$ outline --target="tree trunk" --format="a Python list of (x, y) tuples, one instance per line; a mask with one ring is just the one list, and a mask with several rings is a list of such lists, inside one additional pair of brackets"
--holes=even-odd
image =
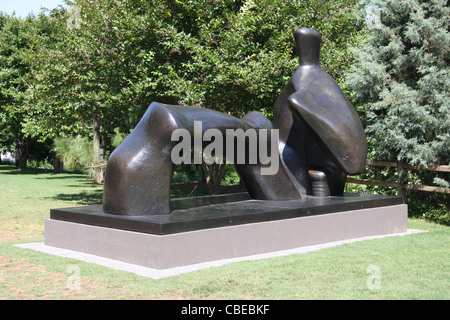
[(31, 145), (31, 138), (25, 138), (16, 140), (16, 146), (17, 144), (16, 151), (16, 165), (21, 169), (26, 169), (27, 167), (27, 160), (29, 153)]
[(100, 126), (99, 122), (98, 115), (94, 115), (93, 118), (93, 144), (94, 160), (94, 164), (99, 161), (100, 153)]
[(205, 176), (205, 180), (207, 187), (208, 194), (212, 195), (212, 165), (208, 165), (205, 161), (202, 161), (202, 168)]
[(63, 173), (64, 166), (64, 162), (59, 158), (56, 152), (53, 152), (53, 159), (54, 173)]
[(222, 181), (226, 164), (225, 158), (222, 164), (216, 164), (215, 162), (209, 165), (204, 161), (202, 161), (202, 165), (205, 178), (207, 186), (208, 194), (212, 195), (219, 194), (220, 192), (221, 181)]
[(407, 193), (406, 189), (403, 188), (403, 185), (407, 183), (406, 182), (405, 178), (407, 178), (407, 175), (406, 170), (404, 167), (404, 162), (399, 160), (397, 164), (398, 176), (397, 195), (402, 197), (403, 201), (403, 203), (406, 203), (407, 197)]
[(216, 169), (215, 176), (215, 183), (214, 194), (219, 194), (220, 192), (221, 181), (222, 181), (224, 175), (224, 171), (226, 166), (226, 161), (224, 158), (222, 164), (215, 164), (215, 171)]
[[(93, 119), (93, 153), (94, 161), (93, 165), (97, 164), (100, 160), (100, 125), (99, 121), (98, 116), (97, 114), (94, 114)], [(94, 169), (94, 182), (98, 184), (102, 184), (102, 170), (96, 169)]]

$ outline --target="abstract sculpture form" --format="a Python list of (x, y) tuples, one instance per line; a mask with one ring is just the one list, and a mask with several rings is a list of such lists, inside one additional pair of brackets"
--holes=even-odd
[[(172, 139), (173, 132), (178, 129), (184, 129), (194, 135), (196, 121), (201, 121), (201, 133), (213, 128), (225, 135), (228, 129), (236, 129), (261, 131), (270, 129), (279, 132), (277, 136), (269, 135), (267, 144), (271, 146), (274, 138), (278, 149), (268, 151), (279, 156), (279, 166), (277, 171), (268, 175), (261, 174), (261, 169), (267, 165), (259, 161), (234, 163), (234, 167), (244, 183), (251, 198), (259, 200), (292, 200), (301, 199), (304, 195), (325, 196), (342, 194), (347, 174), (354, 175), (362, 172), (366, 161), (367, 149), (366, 138), (359, 118), (354, 108), (336, 83), (319, 65), (320, 35), (318, 31), (307, 28), (301, 28), (296, 30), (294, 35), (300, 59), (300, 65), (276, 101), (274, 108), (274, 118), (272, 122), (259, 112), (252, 112), (241, 119), (214, 111), (196, 107), (165, 105), (155, 102), (151, 104), (137, 126), (121, 145), (116, 148), (108, 160), (104, 186), (103, 209), (104, 213), (123, 215), (155, 215), (170, 214), (170, 190), (174, 167), (171, 152), (178, 142)], [(236, 150), (232, 154), (236, 155), (243, 150)], [(248, 142), (245, 148), (249, 148)]]

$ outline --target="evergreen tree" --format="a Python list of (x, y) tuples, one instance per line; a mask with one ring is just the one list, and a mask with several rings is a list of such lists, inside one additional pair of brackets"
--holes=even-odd
[[(377, 160), (397, 161), (416, 165), (429, 166), (434, 163), (444, 165), (450, 163), (450, 110), (449, 103), (450, 70), (447, 64), (450, 38), (448, 31), (449, 6), (446, 0), (375, 0), (371, 5), (371, 12), (369, 16), (367, 40), (360, 48), (354, 50), (355, 62), (346, 77), (347, 83), (354, 91), (357, 104), (366, 108), (366, 130), (371, 150), (369, 156)], [(408, 196), (409, 212), (411, 216), (423, 216), (439, 222), (449, 224), (450, 218), (449, 212), (450, 198), (447, 194), (431, 193), (420, 191), (409, 191)], [(449, 173), (438, 173), (423, 171), (402, 171), (401, 178), (411, 184), (434, 185), (449, 188)], [(397, 174), (390, 169), (371, 168), (364, 173), (364, 177), (386, 180), (397, 180)]]
[(400, 161), (427, 166), (432, 163), (439, 164), (447, 164), (450, 160), (449, 148), (450, 142), (450, 119), (449, 98), (450, 70), (447, 64), (450, 37), (448, 31), (448, 22), (449, 8), (446, 0), (409, 0), (381, 1), (377, 0), (372, 3), (371, 17), (369, 21), (370, 30), (365, 45), (355, 51), (355, 62), (347, 77), (348, 84), (354, 89), (358, 103), (367, 104), (367, 133), (374, 146), (375, 157), (382, 160)]

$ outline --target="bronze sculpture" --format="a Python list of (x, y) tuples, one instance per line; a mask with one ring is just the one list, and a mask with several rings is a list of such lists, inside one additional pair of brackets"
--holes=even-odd
[(261, 169), (267, 165), (259, 161), (255, 162), (234, 163), (235, 168), (243, 181), (252, 199), (263, 200), (292, 200), (301, 199), (304, 195), (325, 196), (342, 194), (345, 182), (346, 174), (357, 174), (363, 171), (366, 159), (367, 147), (364, 131), (356, 111), (337, 84), (319, 65), (320, 33), (315, 30), (307, 28), (299, 28), (294, 34), (301, 64), (275, 102), (273, 123), (259, 112), (252, 112), (241, 119), (207, 109), (185, 106), (174, 106), (152, 103), (134, 130), (126, 139), (111, 155), (108, 161), (104, 186), (103, 209), (105, 213), (121, 215), (157, 215), (170, 214), (170, 189), (174, 166), (170, 155), (177, 142), (172, 140), (172, 135), (175, 130), (183, 129), (195, 135), (195, 121), (202, 121), (202, 133), (214, 128), (224, 135), (230, 129), (254, 130), (258, 132), (270, 129), (280, 134), (276, 136), (268, 135), (269, 150), (275, 138), (277, 150), (272, 147), (269, 151), (272, 155), (276, 153), (280, 164), (277, 171), (268, 175), (261, 174)]

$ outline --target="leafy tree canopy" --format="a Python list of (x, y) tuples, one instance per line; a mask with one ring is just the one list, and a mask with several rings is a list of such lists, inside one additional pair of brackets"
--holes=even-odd
[[(110, 137), (117, 128), (126, 133), (134, 127), (149, 104), (153, 101), (171, 104), (196, 105), (240, 116), (255, 110), (263, 112), (270, 117), (274, 101), (298, 65), (298, 58), (292, 34), (299, 27), (313, 27), (323, 33), (321, 57), (322, 66), (345, 88), (343, 73), (352, 60), (348, 45), (357, 43), (358, 36), (363, 28), (363, 4), (358, 0), (338, 0), (334, 1), (312, 0), (295, 1), (273, 0), (202, 0), (190, 1), (168, 0), (67, 0), (68, 8), (61, 7), (32, 16), (25, 21), (13, 18), (28, 31), (18, 33), (14, 41), (8, 35), (13, 27), (12, 18), (1, 16), (0, 22), (4, 26), (1, 32), (2, 42), (0, 56), (2, 67), (1, 87), (3, 92), (1, 107), (12, 106), (11, 99), (15, 100), (14, 109), (21, 113), (17, 125), (25, 136), (38, 138), (42, 141), (64, 135), (90, 136), (98, 147), (101, 136), (104, 149), (110, 146)], [(13, 125), (9, 117), (4, 126)], [(8, 66), (15, 60), (13, 68)]]
[[(123, 132), (133, 127), (147, 106), (153, 101), (174, 104), (196, 105), (240, 116), (257, 109), (269, 115), (276, 97), (298, 64), (293, 37), (294, 30), (301, 26), (314, 27), (323, 33), (322, 65), (341, 82), (344, 68), (352, 61), (347, 49), (362, 28), (362, 7), (357, 0), (324, 1), (320, 0), (292, 1), (273, 0), (245, 1), (232, 0), (212, 1), (201, 0), (193, 1), (159, 0), (149, 1), (130, 0), (124, 1), (110, 0), (68, 1), (72, 10), (53, 11), (49, 16), (41, 16), (41, 24), (51, 32), (44, 32), (38, 42), (40, 65), (36, 74), (37, 81), (33, 94), (36, 114), (35, 119), (47, 118), (45, 130), (82, 131), (82, 125), (90, 128), (93, 114), (99, 114), (103, 131), (124, 125)], [(29, 119), (34, 126), (42, 129), (41, 121)]]

